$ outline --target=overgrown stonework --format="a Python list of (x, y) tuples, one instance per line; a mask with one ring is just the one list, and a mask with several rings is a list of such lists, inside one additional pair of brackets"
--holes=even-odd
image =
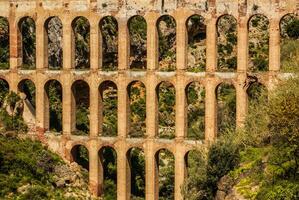
[[(191, 150), (205, 151), (206, 147), (219, 136), (243, 126), (249, 101), (251, 84), (260, 83), (270, 92), (276, 84), (288, 75), (283, 72), (294, 72), (298, 67), (298, 36), (296, 32), (298, 26), (296, 0), (262, 1), (224, 0), (126, 0), (84, 0), (50, 1), (35, 0), (31, 1), (0, 1), (0, 42), (0, 68), (0, 78), (5, 84), (6, 91), (10, 90), (23, 97), (23, 110), (21, 118), (27, 123), (29, 132), (28, 137), (40, 139), (54, 151), (71, 162), (76, 162), (88, 170), (89, 186), (91, 192), (106, 199), (169, 199), (182, 200), (181, 187), (188, 176), (185, 172), (186, 166), (196, 163)], [(16, 118), (11, 117), (5, 122), (14, 128)], [(131, 154), (132, 148), (139, 148), (141, 153)], [(208, 183), (215, 187), (215, 180), (208, 179)], [(225, 175), (214, 172), (210, 177)], [(210, 156), (212, 165), (217, 157)], [(144, 172), (136, 171), (144, 165)], [(215, 195), (214, 189), (207, 194)], [(286, 17), (287, 13), (295, 17)]]

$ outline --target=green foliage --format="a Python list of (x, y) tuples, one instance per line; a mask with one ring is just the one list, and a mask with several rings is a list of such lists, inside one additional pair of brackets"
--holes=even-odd
[(9, 24), (6, 18), (0, 17), (0, 69), (8, 69), (9, 67)]
[(131, 196), (137, 200), (138, 199), (144, 199), (145, 197), (145, 159), (144, 154), (141, 149), (136, 148), (132, 148), (130, 152), (130, 156), (131, 176)]
[(135, 70), (146, 69), (146, 50), (147, 30), (147, 24), (145, 20), (142, 16), (137, 15), (133, 17), (129, 20), (128, 25), (130, 37), (130, 68)]
[(281, 70), (284, 72), (298, 72), (299, 70), (299, 40), (288, 39), (286, 38), (282, 40), (281, 45)]
[(101, 92), (103, 107), (103, 130), (102, 135), (105, 136), (111, 136), (109, 137), (116, 136), (117, 134), (117, 98), (117, 90), (116, 85), (112, 83), (108, 83), (107, 87), (103, 88), (102, 92)]
[(118, 25), (116, 19), (111, 16), (107, 16), (101, 20), (101, 25), (100, 23), (101, 28), (102, 40), (103, 41), (102, 46), (103, 53), (102, 60), (102, 70), (107, 71), (112, 71), (117, 70), (118, 60), (117, 61), (118, 55)]
[(286, 28), (286, 32), (289, 37), (293, 39), (299, 39), (299, 19), (295, 19), (293, 20), (289, 23), (287, 24)]
[(19, 88), (20, 92), (24, 93), (26, 95), (26, 99), (28, 99), (31, 105), (35, 108), (36, 106), (36, 91), (34, 83), (31, 80), (27, 79), (25, 80), (24, 80), (19, 84)]
[(35, 69), (36, 67), (36, 41), (36, 30), (35, 23), (33, 19), (29, 17), (25, 17), (24, 19), (23, 17), (20, 23), (21, 24), (19, 24), (22, 36), (22, 49), (23, 57), (22, 64), (23, 64), (21, 68), (24, 69)]

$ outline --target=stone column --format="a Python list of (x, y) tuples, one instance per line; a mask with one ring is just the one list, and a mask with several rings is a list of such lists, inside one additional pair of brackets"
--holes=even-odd
[(45, 23), (43, 16), (38, 16), (36, 22), (36, 69), (45, 69), (47, 65), (48, 61), (46, 57), (47, 53), (47, 36), (46, 31), (44, 27), (44, 23)]
[(96, 140), (91, 140), (89, 144), (89, 187), (92, 194), (96, 196), (99, 194), (99, 158), (97, 149), (97, 145)]
[(99, 29), (98, 20), (92, 18), (90, 21), (90, 66), (91, 70), (95, 70), (95, 71), (99, 69)]
[(210, 19), (209, 17), (206, 21), (207, 21), (207, 33), (206, 42), (206, 72), (215, 72), (217, 68), (217, 46), (216, 48), (217, 42), (217, 33), (216, 26), (217, 18), (213, 16), (212, 15)]
[(49, 102), (45, 101), (47, 97), (45, 96), (47, 95), (44, 89), (43, 80), (43, 76), (37, 73), (35, 85), (36, 89), (36, 106), (35, 110), (36, 124), (36, 130), (38, 135), (43, 135), (45, 131), (46, 126), (49, 116), (48, 118), (48, 113), (46, 109), (48, 105), (45, 105)]
[(153, 138), (156, 136), (158, 129), (158, 105), (156, 89), (156, 78), (154, 73), (149, 73), (148, 75), (147, 73), (146, 94), (146, 134), (148, 138)]
[(182, 187), (184, 183), (185, 173), (186, 175), (185, 165), (185, 161), (183, 152), (183, 147), (180, 145), (176, 145), (175, 160), (175, 200), (182, 200), (184, 199), (181, 193), (181, 187)]
[(129, 126), (128, 121), (129, 123), (128, 116), (128, 108), (129, 104), (127, 92), (127, 87), (126, 76), (125, 78), (123, 74), (120, 74), (118, 78), (117, 92), (118, 96), (118, 108), (117, 106), (118, 114), (118, 136), (124, 138), (126, 138), (128, 131)]
[(245, 17), (239, 17), (238, 30), (238, 50), (237, 54), (238, 58), (237, 63), (237, 71), (240, 72), (246, 72), (248, 64), (248, 35), (247, 18)]
[(185, 89), (184, 78), (184, 74), (178, 74), (177, 77), (177, 81), (175, 87), (176, 87), (175, 110), (175, 122), (176, 138), (179, 139), (183, 139), (186, 135), (186, 130), (187, 126), (186, 121), (187, 123), (186, 116), (186, 98)]
[(71, 69), (73, 66), (74, 55), (75, 53), (73, 47), (72, 47), (74, 42), (72, 38), (73, 36), (73, 34), (71, 24), (71, 20), (69, 16), (68, 15), (64, 15), (66, 16), (62, 19), (63, 29), (63, 69), (66, 70)]
[(129, 41), (127, 23), (127, 19), (125, 18), (122, 18), (118, 19), (118, 70), (125, 70), (129, 68), (129, 61), (128, 63), (129, 57)]
[(156, 23), (158, 18), (158, 14), (155, 12), (148, 12), (145, 16), (145, 17), (147, 24), (147, 70), (156, 70), (158, 67), (158, 36), (157, 32)]
[(63, 85), (62, 83), (63, 91), (63, 99), (62, 104), (63, 108), (62, 113), (63, 111), (63, 134), (66, 135), (70, 135), (73, 129), (73, 124), (72, 115), (75, 115), (72, 108), (73, 100), (71, 88), (71, 84), (72, 84), (69, 78), (69, 76), (65, 76), (64, 81)]
[(128, 173), (128, 167), (125, 144), (123, 141), (118, 148), (117, 157), (117, 200), (129, 200), (130, 198), (130, 182), (127, 178), (129, 174)]
[(154, 200), (158, 200), (158, 195), (159, 191), (158, 186), (158, 172), (156, 159), (154, 149), (154, 141), (152, 140), (148, 140), (146, 145), (145, 152), (145, 177), (146, 181), (145, 185), (146, 199)]
[(270, 24), (269, 37), (270, 35), (269, 42), (269, 71), (279, 71), (280, 69), (280, 20), (275, 18), (271, 18), (273, 19), (270, 19)]
[(90, 113), (89, 117), (90, 123), (90, 137), (97, 137), (99, 133), (99, 101), (98, 96), (99, 98), (99, 92), (97, 83), (97, 79), (96, 74), (94, 75), (92, 75), (90, 87)]
[(186, 34), (187, 36), (186, 23), (186, 19), (185, 14), (183, 10), (179, 9), (177, 13), (176, 14), (176, 55), (176, 65), (177, 70), (184, 70), (186, 69), (187, 57), (187, 39)]
[(217, 123), (216, 119), (217, 115), (217, 104), (215, 86), (214, 79), (212, 78), (206, 78), (206, 85), (205, 92), (206, 90), (205, 101), (205, 139), (207, 142), (216, 140), (217, 135)]
[(21, 63), (22, 57), (22, 43), (18, 27), (18, 21), (16, 21), (16, 15), (15, 17), (16, 8), (14, 4), (13, 4), (9, 11), (9, 19), (8, 17), (9, 25), (9, 38), (10, 58), (10, 69), (12, 70), (16, 70)]

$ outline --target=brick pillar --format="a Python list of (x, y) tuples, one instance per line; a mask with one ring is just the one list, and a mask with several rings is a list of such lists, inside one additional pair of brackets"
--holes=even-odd
[(182, 74), (178, 74), (177, 77), (177, 81), (175, 86), (176, 88), (176, 96), (175, 101), (176, 99), (175, 106), (175, 125), (176, 135), (177, 139), (183, 139), (186, 135), (187, 126), (186, 121), (187, 123), (186, 114), (186, 98), (184, 80), (184, 75)]
[(280, 28), (279, 23), (280, 23), (279, 19), (273, 18), (274, 19), (270, 19), (270, 24), (269, 37), (270, 35), (269, 42), (269, 71), (279, 71), (280, 69)]
[(69, 16), (64, 16), (66, 17), (62, 19), (63, 29), (63, 68), (64, 70), (71, 69), (73, 66), (74, 55), (73, 42), (74, 44), (73, 38), (72, 40), (73, 34), (71, 24), (71, 20)]
[(206, 78), (206, 85), (205, 92), (206, 90), (205, 101), (205, 140), (208, 141), (212, 141), (216, 139), (217, 133), (217, 125), (216, 121), (217, 113), (216, 103), (217, 105), (215, 87), (214, 82), (212, 78)]
[(158, 67), (158, 37), (156, 25), (156, 22), (158, 18), (158, 14), (154, 12), (148, 12), (145, 16), (145, 17), (147, 24), (147, 69), (150, 70), (156, 70)]
[(97, 144), (95, 140), (91, 140), (89, 144), (89, 187), (92, 194), (96, 196), (99, 194), (99, 160), (97, 148)]
[(38, 134), (42, 134), (45, 132), (46, 126), (48, 119), (48, 114), (46, 109), (48, 105), (45, 105), (49, 103), (46, 100), (46, 93), (44, 89), (43, 80), (43, 76), (37, 74), (35, 85), (36, 89), (36, 107), (35, 111), (36, 123), (36, 130)]
[(245, 120), (247, 112), (247, 95), (246, 88), (244, 88), (244, 83), (246, 79), (246, 74), (240, 74), (238, 76), (236, 88), (236, 127), (239, 128), (243, 127)]
[(121, 137), (125, 138), (127, 135), (129, 126), (128, 123), (129, 123), (128, 116), (128, 112), (129, 104), (127, 92), (127, 86), (126, 77), (123, 76), (123, 74), (120, 74), (118, 78), (117, 92), (118, 96), (118, 120), (118, 136)]
[(180, 10), (178, 10), (178, 13), (176, 13), (176, 55), (176, 65), (177, 70), (184, 70), (186, 69), (187, 57), (187, 39), (186, 34), (187, 36), (186, 23), (186, 17), (181, 15), (184, 15), (184, 12)]
[(129, 61), (128, 63), (129, 57), (129, 35), (127, 25), (127, 19), (125, 18), (121, 18), (119, 19), (118, 20), (118, 36), (119, 34), (118, 41), (118, 69), (120, 70), (124, 70), (128, 69), (128, 67)]
[(47, 36), (45, 32), (46, 31), (44, 27), (44, 20), (42, 16), (41, 16), (37, 18), (36, 23), (36, 69), (45, 69), (48, 60), (46, 59), (47, 51), (47, 40), (46, 38)]
[(217, 32), (216, 28), (216, 24), (217, 20), (215, 17), (212, 17), (207, 19), (207, 33), (206, 42), (207, 40), (206, 47), (206, 71), (209, 72), (215, 72), (217, 67), (217, 46), (216, 48), (217, 42), (217, 37), (216, 32)]
[(239, 17), (238, 30), (238, 50), (237, 54), (238, 58), (237, 63), (237, 71), (240, 72), (246, 72), (248, 65), (248, 33), (247, 22), (247, 18), (245, 17)]
[(18, 21), (16, 21), (15, 11), (16, 12), (14, 3), (11, 8), (10, 6), (9, 19), (8, 17), (9, 25), (9, 39), (10, 57), (10, 69), (14, 70), (18, 68), (18, 67), (21, 63), (22, 57), (22, 50), (21, 43), (22, 45), (20, 34), (18, 28)]
[(91, 20), (90, 21), (90, 66), (91, 70), (98, 70), (99, 68), (99, 28), (98, 21), (97, 19), (93, 19)]
[(158, 186), (158, 172), (156, 159), (154, 149), (154, 141), (152, 140), (148, 140), (146, 145), (145, 152), (145, 175), (146, 181), (145, 185), (146, 199), (155, 200), (159, 199), (158, 198), (159, 189)]
[(148, 138), (153, 138), (156, 136), (158, 129), (158, 114), (157, 109), (158, 111), (158, 105), (156, 89), (156, 79), (155, 74), (151, 73), (149, 74), (147, 74), (146, 93), (146, 134)]
[(68, 135), (70, 135), (73, 129), (73, 123), (74, 123), (72, 119), (73, 118), (72, 115), (75, 115), (74, 110), (72, 105), (74, 100), (72, 96), (71, 85), (72, 84), (68, 76), (65, 76), (64, 81), (65, 81), (62, 86), (63, 88), (63, 99), (62, 104), (63, 108), (62, 113), (63, 111), (63, 134)]
[(131, 184), (128, 178), (128, 175), (130, 175), (128, 172), (129, 169), (127, 168), (129, 167), (127, 158), (126, 153), (125, 143), (121, 143), (118, 149), (117, 156), (117, 200), (129, 200), (130, 198), (130, 184)]
[(175, 155), (175, 192), (175, 200), (182, 200), (184, 199), (181, 193), (181, 187), (182, 187), (184, 183), (185, 173), (186, 175), (185, 165), (185, 161), (183, 151), (184, 153), (183, 148), (181, 145), (177, 145)]
[(97, 82), (97, 78), (96, 76), (92, 76), (91, 80), (90, 91), (90, 113), (89, 117), (90, 125), (90, 137), (97, 137), (99, 133), (99, 96), (99, 92)]

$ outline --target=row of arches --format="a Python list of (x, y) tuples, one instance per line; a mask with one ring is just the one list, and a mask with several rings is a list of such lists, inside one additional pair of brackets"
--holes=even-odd
[[(205, 139), (205, 87), (199, 82), (194, 81), (188, 84), (185, 89), (187, 129), (186, 137), (195, 140), (201, 140)], [(167, 81), (161, 81), (156, 88), (157, 114), (158, 128), (157, 137), (162, 138), (171, 139), (175, 137), (176, 113), (175, 104), (176, 106), (176, 90), (173, 84)], [(99, 95), (97, 100), (99, 108), (99, 135), (113, 137), (118, 135), (118, 89), (116, 84), (112, 81), (104, 81), (99, 86)], [(146, 89), (144, 84), (140, 81), (134, 81), (127, 85), (128, 111), (128, 137), (137, 138), (146, 137)], [(90, 131), (90, 112), (94, 112), (90, 108), (90, 89), (88, 83), (82, 80), (78, 80), (72, 83), (71, 89), (72, 97), (71, 101), (72, 109), (72, 133), (76, 135), (88, 135)], [(233, 84), (225, 83), (221, 83), (216, 88), (215, 92), (217, 103), (217, 121), (218, 133), (220, 134), (229, 128), (234, 129), (236, 126), (236, 90)], [(45, 126), (49, 131), (54, 132), (61, 133), (63, 129), (62, 116), (63, 87), (60, 82), (56, 80), (48, 80), (44, 86), (44, 90), (46, 98), (45, 109), (45, 115), (48, 116)], [(31, 80), (27, 79), (21, 81), (18, 85), (19, 92), (24, 93), (31, 107), (35, 109), (36, 105), (35, 98), (35, 85)], [(255, 82), (248, 87), (247, 92), (249, 103), (259, 101), (260, 96), (265, 95), (266, 88), (262, 84)], [(4, 92), (9, 91), (8, 83), (1, 78), (1, 85)]]
[[(119, 156), (114, 148), (109, 146), (104, 146), (98, 151), (99, 169), (99, 194), (105, 199), (116, 199), (117, 185), (117, 157)], [(174, 199), (175, 167), (175, 158), (173, 153), (169, 150), (165, 148), (161, 148), (154, 154), (155, 160), (155, 174), (157, 181), (155, 182), (158, 192), (159, 199)], [(145, 199), (146, 171), (146, 162), (144, 150), (139, 147), (131, 147), (126, 153), (127, 164), (128, 166), (126, 171), (127, 175), (127, 179), (130, 195), (132, 199)], [(75, 162), (88, 171), (89, 171), (89, 155), (88, 148), (81, 144), (73, 146), (71, 150), (71, 161)], [(184, 155), (185, 169), (185, 177), (187, 177), (196, 164), (199, 164), (197, 158), (199, 154), (198, 150), (190, 150)]]
[[(249, 71), (264, 71), (268, 70), (269, 54), (269, 19), (260, 13), (251, 17), (248, 22), (248, 59)], [(238, 24), (236, 19), (231, 15), (224, 15), (219, 17), (216, 24), (217, 28), (217, 51), (218, 71), (234, 71), (237, 67), (237, 30)], [(187, 55), (188, 59), (187, 70), (194, 72), (204, 71), (206, 66), (206, 23), (204, 17), (197, 15), (191, 15), (186, 22), (187, 37), (188, 39)], [(176, 21), (171, 15), (163, 15), (157, 20), (158, 50), (158, 56), (159, 70), (164, 71), (172, 71), (176, 69)], [(99, 28), (101, 37), (100, 46), (100, 63), (102, 71), (110, 71), (117, 70), (118, 60), (118, 21), (112, 16), (107, 16), (102, 18), (99, 24)], [(129, 18), (127, 27), (129, 35), (129, 42), (130, 46), (129, 61), (130, 69), (135, 70), (145, 70), (147, 67), (146, 59), (147, 49), (147, 22), (142, 16), (138, 15)], [(76, 17), (72, 22), (73, 54), (73, 68), (78, 69), (90, 69), (90, 25), (87, 17)], [(62, 69), (63, 63), (63, 26), (61, 21), (57, 16), (47, 19), (44, 26), (45, 34), (45, 41), (47, 49), (45, 53), (48, 60), (47, 64), (49, 69)], [(21, 47), (19, 50), (22, 57), (22, 69), (35, 69), (36, 45), (36, 29), (34, 20), (29, 17), (24, 17), (18, 22), (19, 36)], [(0, 46), (3, 51), (0, 56), (0, 64), (1, 68), (8, 68), (9, 60), (9, 25), (6, 18), (0, 17), (0, 23), (3, 30), (0, 33)], [(290, 27), (294, 21), (298, 20), (296, 14), (288, 14), (283, 17), (280, 23), (282, 46), (285, 40), (297, 40), (299, 36), (293, 35)], [(284, 64), (284, 57), (282, 57), (282, 64)]]

